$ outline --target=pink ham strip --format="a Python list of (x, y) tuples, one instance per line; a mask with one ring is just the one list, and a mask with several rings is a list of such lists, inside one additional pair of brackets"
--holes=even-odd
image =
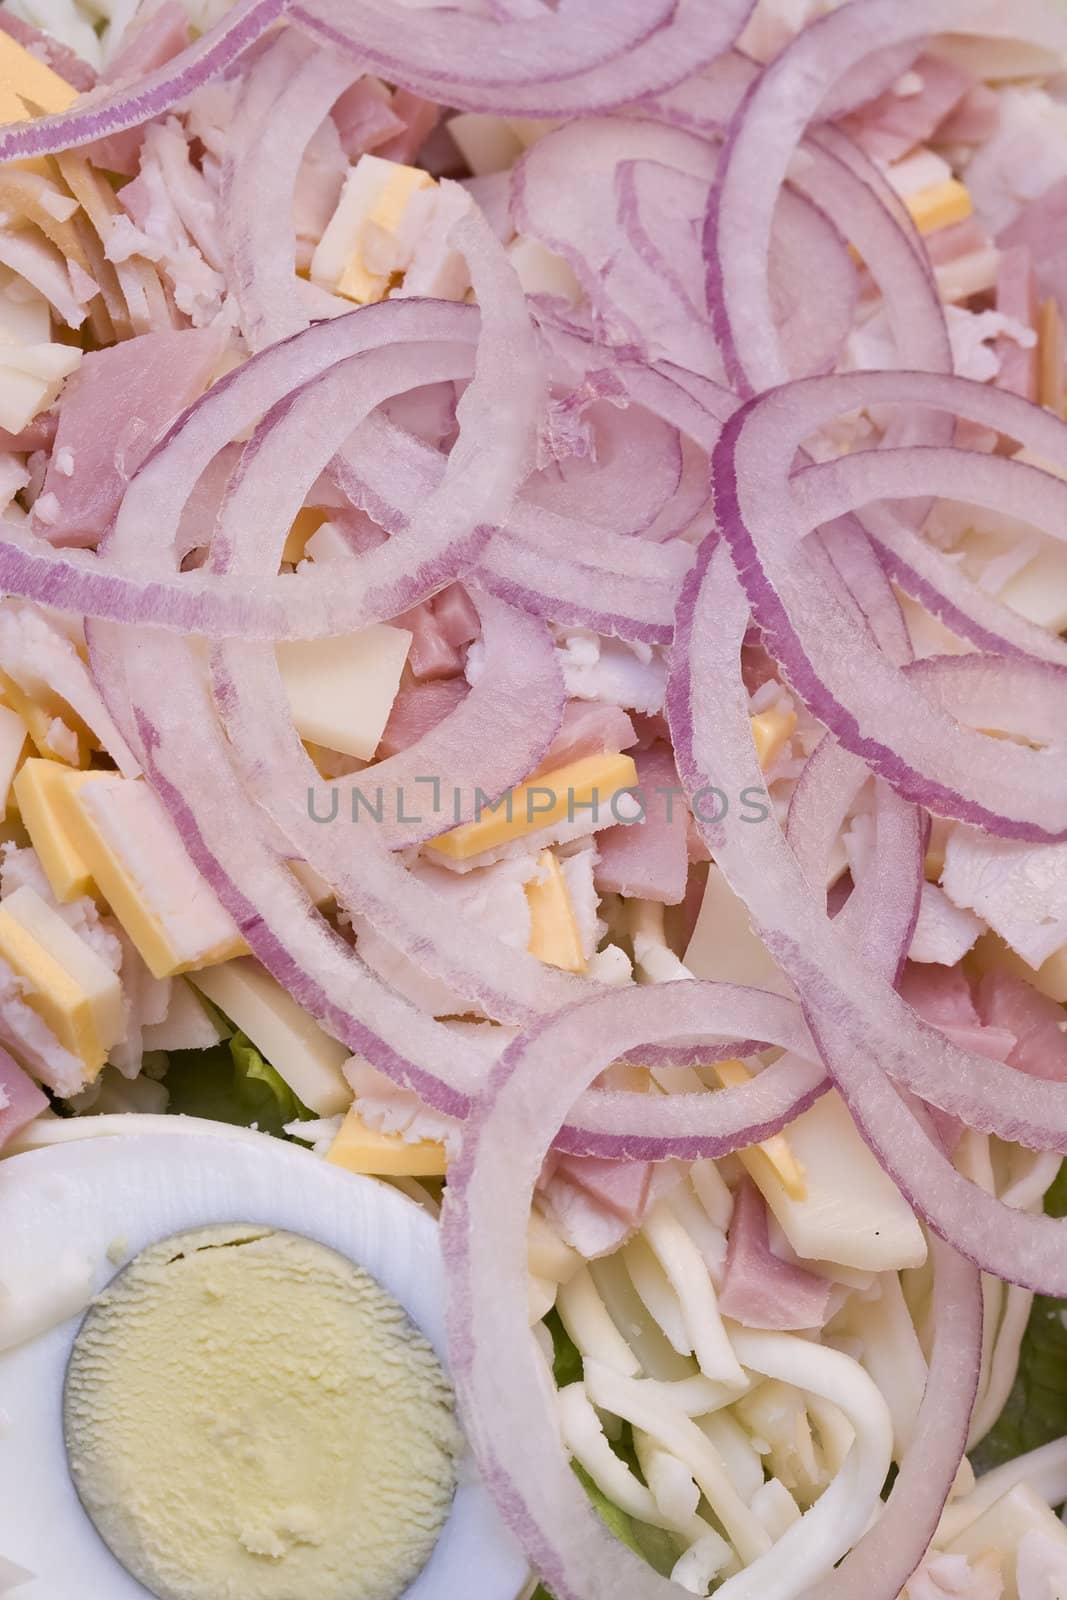
[[(212, 329), (190, 330), (150, 333), (87, 355), (65, 389), (53, 454), (45, 479), (44, 492), (54, 494), (59, 506), (58, 519), (37, 529), (55, 544), (93, 546), (108, 528), (130, 479), (177, 413), (204, 392), (223, 348), (224, 336)], [(63, 476), (55, 465), (64, 448), (71, 450), (73, 473)]]
[(1016, 1042), (1006, 1059), (1008, 1063), (1031, 1076), (1059, 1082), (1067, 1081), (1067, 1013), (1064, 1008), (1022, 979), (1003, 971), (990, 971), (978, 981), (976, 996), (977, 1012), (988, 1031), (999, 1029), (1012, 1034)]
[(899, 993), (925, 1021), (938, 1028), (962, 1048), (998, 1060), (1007, 1061), (1018, 1042), (1014, 1033), (1002, 1026), (986, 1026), (974, 1003), (969, 979), (960, 967), (948, 968), (935, 965), (908, 962), (899, 985)]
[(980, 220), (972, 216), (959, 223), (938, 230), (926, 238), (925, 243), (930, 262), (936, 267), (947, 265), (977, 251), (987, 249), (992, 243)]
[(974, 85), (973, 76), (951, 63), (931, 55), (922, 55), (911, 69), (923, 79), (920, 93), (902, 96), (892, 87), (859, 111), (843, 119), (842, 127), (873, 160), (894, 162), (931, 137)]
[(13, 434), (4, 429), (0, 429), (0, 451), (27, 452), (31, 451), (50, 450), (54, 440), (58, 418), (53, 409), (34, 418), (19, 434)]
[[(117, 53), (102, 76), (101, 82), (115, 86), (132, 83), (163, 66), (187, 47), (191, 39), (189, 19), (179, 0), (166, 0), (135, 30), (128, 28)], [(84, 153), (94, 166), (130, 177), (137, 175), (145, 128), (139, 127), (114, 134), (86, 146)]]
[(375, 79), (365, 77), (348, 89), (336, 103), (331, 114), (350, 162), (356, 162), (361, 154), (380, 150), (382, 146), (405, 132), (405, 124), (392, 107), (392, 95)]
[(940, 144), (979, 144), (991, 139), (997, 131), (1000, 123), (1000, 102), (996, 93), (984, 84), (976, 84), (967, 93), (955, 108), (936, 130), (933, 142)]
[(687, 844), (688, 810), (681, 795), (673, 755), (665, 745), (658, 744), (636, 756), (638, 782), (646, 812), (643, 822), (609, 828), (598, 834), (599, 858), (596, 869), (596, 886), (601, 893), (612, 892), (671, 905), (680, 903), (685, 897), (689, 861)]
[(400, 87), (393, 95), (392, 110), (404, 125), (404, 131), (382, 145), (379, 152), (382, 157), (405, 164), (412, 164), (442, 116), (442, 107)]
[(614, 753), (631, 748), (637, 737), (633, 723), (627, 713), (620, 708), (589, 701), (572, 700), (567, 703), (559, 731), (542, 761), (530, 776), (536, 777), (588, 756), (603, 753)]
[[(1001, 253), (997, 277), (996, 310), (1036, 331), (1038, 311), (1037, 288), (1030, 249), (1023, 244), (1005, 250)], [(1030, 349), (1023, 348), (1014, 340), (1001, 335), (994, 344), (1000, 361), (1000, 369), (995, 381), (997, 386), (1035, 403), (1038, 395), (1039, 350), (1036, 344)]]
[(652, 1169), (652, 1163), (637, 1161), (616, 1161), (587, 1156), (562, 1155), (556, 1166), (553, 1182), (563, 1179), (631, 1227), (637, 1227), (643, 1218), (647, 1205)]
[(411, 629), (413, 639), (407, 663), (414, 677), (419, 681), (452, 677), (462, 672), (464, 663), (463, 648), (477, 638), (480, 632), (478, 614), (461, 585), (453, 584), (436, 596), (395, 618), (396, 625)]
[(379, 759), (385, 759), (410, 747), (458, 708), (468, 692), (468, 686), (462, 677), (434, 680), (410, 687), (402, 687), (396, 697), (376, 754)]
[(190, 43), (191, 33), (188, 15), (178, 0), (165, 0), (140, 26), (127, 28), (118, 51), (103, 76), (103, 81), (115, 85), (135, 81), (162, 66), (179, 54)]
[(1003, 250), (1025, 245), (1029, 248), (1040, 298), (1061, 293), (1067, 270), (1067, 177), (1054, 183), (1041, 195), (1025, 204), (1014, 221), (997, 236), (997, 244)]
[(0, 1148), (37, 1116), (49, 1106), (48, 1098), (6, 1051), (0, 1046)]
[(821, 1327), (826, 1319), (833, 1287), (830, 1282), (780, 1259), (770, 1248), (765, 1205), (753, 1183), (745, 1177), (737, 1192), (729, 1227), (726, 1262), (719, 1307), (723, 1315), (752, 1328), (785, 1331)]

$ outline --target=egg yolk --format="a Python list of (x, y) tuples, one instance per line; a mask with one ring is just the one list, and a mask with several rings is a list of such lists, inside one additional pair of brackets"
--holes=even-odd
[(408, 1588), (431, 1554), (454, 1497), (459, 1438), (451, 1387), (431, 1347), (397, 1302), (363, 1270), (332, 1250), (295, 1234), (253, 1226), (225, 1225), (174, 1236), (144, 1250), (93, 1304), (75, 1341), (67, 1372), (63, 1421), (70, 1471), (82, 1503), (107, 1546), (132, 1575), (161, 1600), (394, 1600)]

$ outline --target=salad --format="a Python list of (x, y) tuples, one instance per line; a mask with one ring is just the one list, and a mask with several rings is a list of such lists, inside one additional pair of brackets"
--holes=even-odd
[(671, 1600), (1067, 1600), (1067, 12), (1057, 0), (1, 0), (0, 63), (0, 1590), (35, 1600)]

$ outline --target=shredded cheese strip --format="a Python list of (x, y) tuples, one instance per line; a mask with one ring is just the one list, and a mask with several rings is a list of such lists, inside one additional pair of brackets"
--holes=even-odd
[(635, 1376), (641, 1372), (640, 1363), (612, 1320), (598, 1292), (587, 1267), (583, 1267), (565, 1284), (560, 1286), (557, 1301), (559, 1314), (567, 1333), (584, 1358), (593, 1357), (624, 1376)]
[(586, 1385), (590, 1398), (596, 1406), (630, 1422), (683, 1462), (694, 1478), (743, 1562), (753, 1562), (771, 1550), (771, 1538), (740, 1496), (721, 1457), (694, 1421), (653, 1397), (645, 1386), (631, 1379), (622, 1378), (597, 1362), (586, 1364)]
[(600, 1419), (590, 1401), (583, 1384), (575, 1383), (558, 1392), (558, 1405), (562, 1436), (567, 1447), (609, 1500), (633, 1517), (649, 1525), (678, 1532), (692, 1542), (710, 1531), (708, 1524), (693, 1513), (678, 1522), (664, 1515), (651, 1492), (612, 1449), (604, 1433)]
[(884, 1398), (862, 1367), (840, 1352), (785, 1333), (759, 1332), (738, 1327), (729, 1329), (736, 1356), (747, 1369), (834, 1401), (856, 1429), (856, 1441), (842, 1469), (814, 1505), (766, 1552), (720, 1588), (716, 1600), (793, 1600), (822, 1579), (863, 1533), (880, 1504), (880, 1494), (892, 1457), (892, 1421)]
[(692, 1356), (693, 1348), (680, 1301), (667, 1275), (643, 1233), (637, 1235), (624, 1247), (623, 1256), (627, 1271), (639, 1297), (675, 1351), (681, 1356)]
[(717, 1297), (708, 1269), (692, 1239), (664, 1200), (651, 1210), (645, 1222), (644, 1235), (678, 1297), (687, 1336), (703, 1373), (711, 1379), (742, 1388), (746, 1386), (745, 1376), (733, 1353), (719, 1313)]

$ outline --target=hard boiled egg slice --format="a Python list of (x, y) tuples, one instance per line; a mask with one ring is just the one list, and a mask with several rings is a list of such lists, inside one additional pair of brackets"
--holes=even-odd
[(462, 1445), (444, 1366), (443, 1288), (436, 1222), (393, 1187), (330, 1167), (308, 1153), (258, 1135), (130, 1116), (107, 1120), (123, 1133), (59, 1142), (0, 1162), (0, 1349), (0, 1499), (0, 1556), (34, 1576), (18, 1587), (19, 1600), (147, 1600), (231, 1600), (515, 1600), (529, 1582), (525, 1562), (499, 1521)]

